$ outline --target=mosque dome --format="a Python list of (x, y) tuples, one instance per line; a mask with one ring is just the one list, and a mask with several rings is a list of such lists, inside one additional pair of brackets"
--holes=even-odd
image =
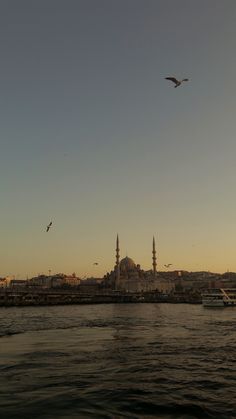
[(120, 262), (120, 268), (121, 272), (124, 271), (130, 271), (136, 269), (136, 266), (134, 262), (131, 258), (127, 257), (123, 258)]

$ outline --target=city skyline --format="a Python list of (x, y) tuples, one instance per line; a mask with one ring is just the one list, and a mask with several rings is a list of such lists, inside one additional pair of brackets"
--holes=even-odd
[[(142, 266), (139, 260), (134, 259), (131, 254), (127, 251), (122, 251), (122, 248), (118, 247), (119, 260), (117, 263), (117, 243), (113, 250), (113, 265), (108, 267), (104, 267), (102, 271), (104, 264), (99, 262), (92, 262), (87, 274), (83, 274), (77, 275), (76, 271), (69, 270), (66, 272), (60, 271), (56, 269), (53, 270), (49, 267), (47, 271), (34, 272), (33, 275), (37, 276), (51, 276), (59, 274), (74, 275), (78, 276), (82, 279), (85, 279), (91, 277), (103, 278), (108, 273), (115, 269), (118, 263), (119, 264), (127, 259), (132, 260), (135, 264), (141, 268), (146, 272), (153, 271), (153, 266), (155, 265), (154, 271), (158, 273), (159, 272), (185, 272), (202, 272), (206, 271), (211, 272), (208, 270), (199, 268), (194, 271), (190, 269), (184, 269), (173, 265), (173, 263), (163, 264), (158, 263), (159, 259), (156, 251), (155, 238), (153, 235), (152, 241), (152, 245), (149, 250), (149, 265)], [(12, 273), (6, 275), (6, 277), (12, 277), (19, 280), (22, 275), (10, 272)], [(22, 276), (29, 278), (30, 276), (28, 273)], [(228, 268), (226, 271), (220, 272), (222, 273), (231, 272)], [(116, 242), (119, 241), (118, 234), (117, 235)], [(211, 271), (214, 273), (221, 273), (219, 272)], [(81, 268), (77, 270), (81, 272)]]
[[(233, 193), (235, 174), (235, 89), (234, 76), (236, 67), (235, 48), (236, 29), (235, 25), (236, 3), (232, 0), (211, 0), (198, 2), (181, 0), (176, 5), (172, 0), (89, 1), (42, 0), (37, 5), (25, 0), (1, 3), (1, 28), (0, 47), (2, 60), (0, 105), (2, 118), (0, 130), (1, 218), (0, 275), (32, 276), (40, 272), (76, 272), (78, 276), (101, 276), (115, 266), (114, 252), (116, 233), (120, 236), (121, 257), (127, 254), (145, 269), (152, 267), (152, 236), (156, 238), (157, 270), (164, 270), (164, 264), (172, 263), (173, 270), (225, 272), (236, 271), (235, 246), (236, 229), (234, 218), (236, 199)], [(169, 76), (191, 79), (176, 90), (165, 78)], [(52, 221), (52, 226), (47, 233), (45, 228)]]

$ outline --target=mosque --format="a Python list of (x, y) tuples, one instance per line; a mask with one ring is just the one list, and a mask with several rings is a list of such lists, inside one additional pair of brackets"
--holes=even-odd
[(173, 289), (173, 285), (172, 281), (162, 278), (157, 271), (157, 263), (156, 252), (155, 239), (153, 236), (152, 247), (152, 269), (146, 271), (142, 270), (140, 265), (135, 263), (132, 259), (127, 256), (120, 260), (120, 254), (119, 237), (117, 234), (116, 245), (116, 262), (113, 270), (105, 276), (103, 282), (105, 286), (109, 287), (118, 291), (127, 292), (143, 292), (152, 291), (169, 292)]

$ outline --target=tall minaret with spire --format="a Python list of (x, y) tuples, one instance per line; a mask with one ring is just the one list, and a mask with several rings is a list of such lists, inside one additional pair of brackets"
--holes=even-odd
[(119, 251), (120, 251), (119, 246), (119, 237), (117, 233), (116, 246), (116, 270), (115, 285), (115, 289), (117, 289), (119, 288), (120, 272), (120, 259), (119, 261), (120, 256)]
[(153, 273), (155, 277), (156, 275), (156, 269), (157, 265), (156, 258), (155, 240), (154, 235), (153, 238), (152, 253), (153, 254), (152, 258), (153, 262)]

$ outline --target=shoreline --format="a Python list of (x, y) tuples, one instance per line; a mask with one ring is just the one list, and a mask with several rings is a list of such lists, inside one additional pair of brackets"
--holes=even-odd
[(81, 291), (75, 290), (36, 290), (8, 290), (0, 290), (0, 307), (23, 306), (47, 306), (81, 304), (127, 304), (131, 303), (135, 304), (146, 303), (170, 303), (177, 304), (181, 303), (194, 304), (201, 304), (201, 298), (187, 295), (167, 295), (155, 292), (148, 292), (132, 293), (128, 292), (124, 293), (112, 291), (108, 292), (90, 294), (81, 293)]

